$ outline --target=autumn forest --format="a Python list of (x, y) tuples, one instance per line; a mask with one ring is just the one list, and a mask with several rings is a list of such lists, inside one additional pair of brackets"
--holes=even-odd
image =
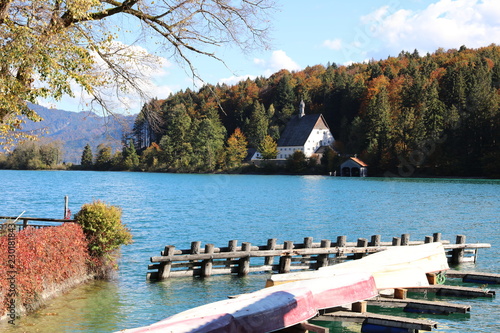
[(235, 132), (245, 136), (250, 147), (258, 148), (267, 135), (277, 140), (287, 121), (297, 110), (301, 98), (306, 103), (306, 114), (322, 113), (327, 121), (336, 141), (333, 148), (341, 156), (356, 155), (369, 164), (371, 175), (411, 176), (416, 175), (432, 176), (499, 177), (500, 158), (500, 46), (493, 45), (479, 49), (438, 50), (432, 54), (422, 55), (402, 51), (398, 56), (379, 61), (341, 66), (333, 64), (312, 66), (297, 72), (280, 71), (268, 78), (249, 79), (233, 86), (220, 85), (204, 87), (197, 92), (188, 90), (175, 94), (164, 100), (153, 100), (145, 106), (135, 122), (134, 137), (136, 146), (143, 154), (143, 162), (146, 169), (168, 169), (191, 172), (208, 171), (237, 166), (236, 149), (230, 149), (231, 138), (235, 141)]
[[(335, 139), (334, 148), (319, 161), (298, 161), (305, 166), (294, 171), (325, 174), (336, 169), (344, 159), (355, 154), (369, 165), (369, 174), (373, 176), (411, 177), (416, 176), (441, 177), (500, 177), (500, 78), (500, 46), (492, 45), (478, 49), (462, 48), (449, 50), (440, 49), (431, 54), (421, 55), (417, 52), (402, 52), (396, 57), (345, 66), (333, 64), (311, 66), (298, 72), (280, 71), (267, 78), (248, 79), (235, 85), (206, 85), (198, 91), (187, 90), (171, 95), (165, 99), (154, 99), (145, 104), (136, 119), (133, 131), (124, 141), (124, 150), (113, 155), (109, 147), (101, 147), (94, 158), (88, 148), (82, 153), (82, 165), (86, 168), (100, 169), (181, 172), (259, 172), (256, 167), (242, 164), (249, 148), (263, 149), (271, 141), (277, 141), (288, 120), (298, 111), (299, 101), (304, 100), (307, 114), (323, 113)], [(272, 172), (288, 172), (291, 170), (267, 168)]]

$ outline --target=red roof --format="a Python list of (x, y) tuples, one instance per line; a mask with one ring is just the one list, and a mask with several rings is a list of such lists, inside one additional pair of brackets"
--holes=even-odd
[(349, 158), (358, 164), (363, 167), (367, 167), (368, 165), (359, 159), (355, 157), (351, 157)]

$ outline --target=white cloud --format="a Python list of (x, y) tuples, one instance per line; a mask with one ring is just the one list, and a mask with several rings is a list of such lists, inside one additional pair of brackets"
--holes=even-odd
[(254, 59), (254, 63), (258, 65), (264, 69), (264, 75), (269, 76), (283, 69), (286, 69), (290, 71), (296, 71), (301, 69), (301, 67), (287, 55), (285, 51), (279, 50), (273, 51), (269, 60), (259, 59)]
[(322, 44), (322, 46), (332, 50), (340, 50), (342, 47), (342, 40), (338, 38), (337, 39), (331, 40), (325, 40)]
[(232, 76), (228, 78), (223, 78), (219, 80), (219, 83), (224, 84), (226, 84), (230, 86), (236, 84), (241, 81), (243, 81), (249, 79), (253, 80), (257, 77), (253, 75), (244, 75), (242, 76)]
[(496, 0), (440, 0), (419, 11), (412, 11), (403, 9), (393, 10), (387, 6), (382, 7), (371, 13), (361, 18), (361, 22), (366, 24), (371, 38), (376, 38), (382, 44), (381, 48), (385, 51), (385, 55), (391, 54), (395, 55), (403, 50), (410, 51), (417, 49), (422, 52), (432, 52), (441, 47), (446, 48), (457, 48), (463, 45), (474, 48), (496, 43), (500, 40), (500, 1)]

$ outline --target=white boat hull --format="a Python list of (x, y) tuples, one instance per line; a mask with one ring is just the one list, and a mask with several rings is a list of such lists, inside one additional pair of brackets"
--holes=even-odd
[(177, 333), (188, 332), (255, 332), (270, 332), (295, 325), (316, 316), (318, 310), (352, 303), (379, 295), (372, 275), (361, 273), (356, 274), (340, 275), (333, 278), (299, 281), (264, 289), (251, 293), (241, 295), (237, 298), (224, 300), (208, 304), (185, 311), (167, 318), (152, 325), (124, 331), (129, 333), (150, 332), (173, 332)]
[(277, 285), (294, 281), (335, 276), (340, 274), (364, 272), (373, 275), (378, 289), (424, 287), (429, 285), (426, 273), (444, 271), (449, 269), (445, 252), (441, 243), (430, 243), (419, 245), (394, 247), (359, 259), (321, 268), (316, 271), (297, 272), (291, 273), (273, 275), (267, 282), (268, 286)]

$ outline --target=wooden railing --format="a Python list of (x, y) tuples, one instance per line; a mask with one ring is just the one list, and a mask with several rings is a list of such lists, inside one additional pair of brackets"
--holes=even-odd
[[(326, 239), (314, 244), (312, 237), (305, 237), (303, 243), (295, 244), (291, 241), (286, 241), (282, 244), (278, 244), (275, 238), (268, 240), (266, 245), (256, 246), (244, 241), (241, 246), (237, 246), (237, 240), (230, 240), (227, 247), (216, 247), (212, 244), (206, 244), (203, 250), (199, 241), (191, 242), (191, 249), (178, 250), (172, 245), (166, 246), (160, 256), (150, 257), (152, 264), (148, 266), (148, 270), (155, 270), (146, 274), (148, 280), (162, 280), (170, 277), (197, 276), (205, 277), (217, 274), (235, 274), (243, 276), (251, 272), (264, 272), (268, 271), (283, 273), (298, 270), (316, 269), (349, 259), (358, 259), (368, 254), (384, 250), (392, 246), (416, 245), (433, 242), (442, 242), (450, 261), (456, 263), (467, 261), (475, 261), (478, 248), (488, 248), (492, 245), (485, 243), (465, 244), (465, 236), (461, 235), (457, 236), (456, 244), (450, 244), (450, 241), (441, 240), (441, 233), (436, 233), (432, 236), (426, 236), (424, 241), (410, 241), (410, 234), (404, 234), (400, 237), (394, 237), (391, 242), (381, 242), (380, 234), (372, 236), (370, 241), (361, 237), (355, 242), (346, 242), (346, 236), (338, 236), (336, 242)], [(254, 261), (251, 266), (250, 259)]]
[[(26, 229), (28, 226), (31, 227), (38, 228), (49, 227), (69, 222), (75, 222), (75, 220), (69, 219), (54, 219), (44, 218), (22, 217), (18, 217), (0, 216), (0, 221), (4, 221), (6, 222), (11, 221), (11, 222), (15, 221), (16, 228), (18, 231)], [(6, 227), (6, 223), (0, 224), (0, 229), (2, 230)], [(38, 222), (46, 222), (42, 224), (38, 223), (29, 223), (33, 221)]]

